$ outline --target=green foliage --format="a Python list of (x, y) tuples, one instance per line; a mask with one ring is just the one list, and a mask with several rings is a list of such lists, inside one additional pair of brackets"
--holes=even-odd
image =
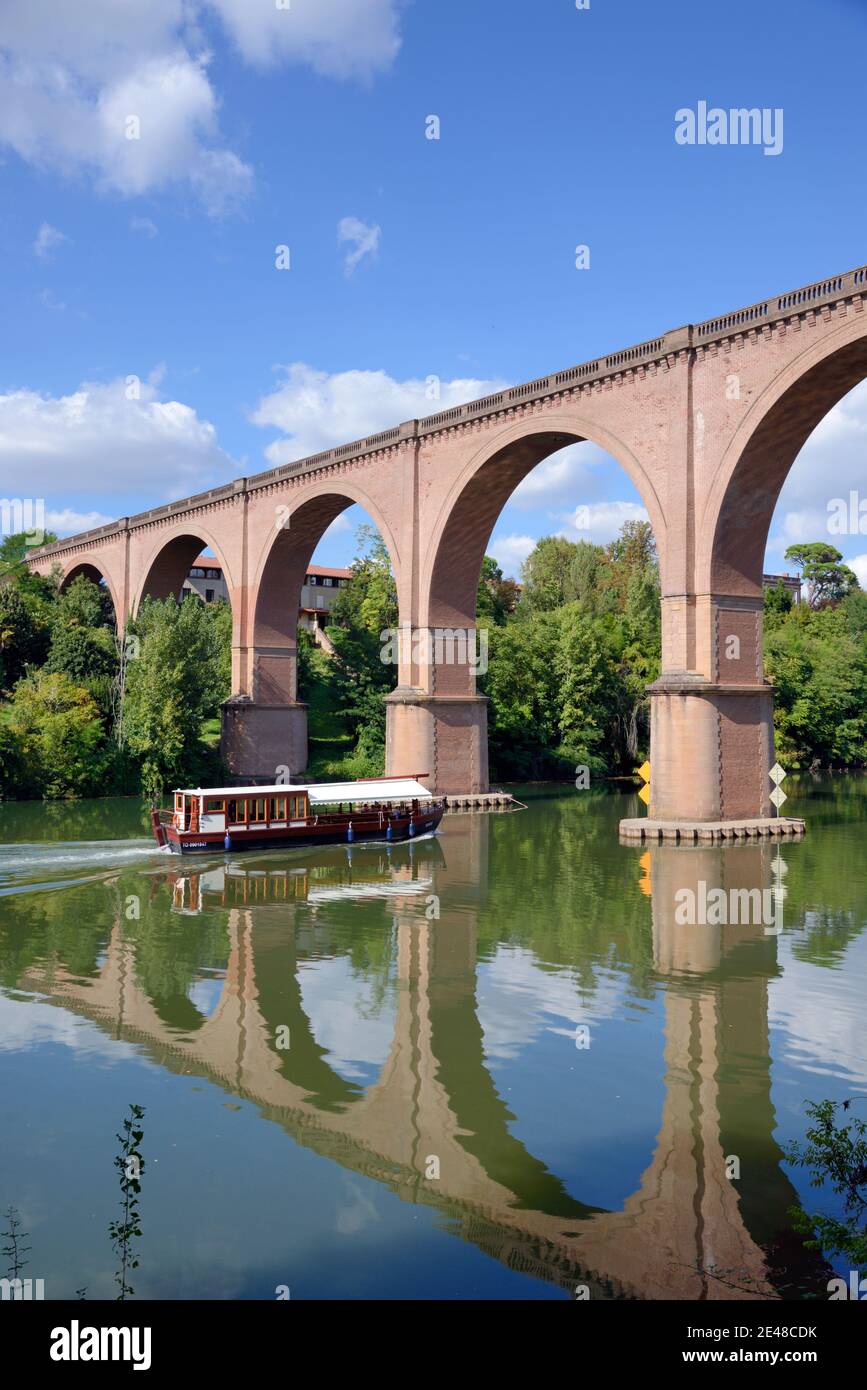
[(334, 657), (329, 661), (316, 652), (309, 637), (299, 647), (299, 690), (303, 699), (316, 702), (320, 712), (326, 704), (336, 725), (351, 735), (354, 745), (346, 776), (380, 775), (384, 764), (386, 710), (383, 698), (394, 687), (396, 676), (394, 667), (380, 659), (385, 640), (382, 634), (398, 628), (397, 594), (388, 551), (378, 534), (365, 525), (358, 532), (360, 554), (352, 566), (352, 576), (347, 585), (340, 590), (332, 608), (327, 634), (334, 646)]
[(9, 730), (14, 741), (7, 754), (16, 765), (21, 780), (19, 785), (8, 788), (27, 795), (41, 795), (47, 799), (99, 794), (102, 790), (106, 765), (104, 730), (97, 705), (87, 691), (73, 684), (66, 675), (43, 670), (19, 682), (9, 713)]
[(202, 775), (202, 761), (205, 751), (200, 741), (201, 722), (216, 711), (225, 692), (225, 659), (220, 645), (219, 630), (208, 610), (197, 598), (189, 597), (183, 602), (146, 600), (129, 632), (140, 640), (139, 655), (128, 663), (122, 728), (126, 745), (141, 761), (141, 788), (148, 796), (156, 797), (168, 786), (194, 782)]
[(763, 605), (765, 630), (769, 631), (780, 623), (791, 611), (794, 605), (794, 600), (791, 592), (781, 580), (776, 585), (765, 591)]
[(765, 645), (766, 675), (777, 688), (775, 719), (778, 755), (793, 765), (860, 765), (867, 761), (867, 639), (851, 626), (852, 611), (845, 606), (815, 610), (801, 604), (767, 633)]
[(847, 1124), (838, 1124), (838, 1110), (847, 1111), (851, 1102), (824, 1101), (808, 1103), (807, 1110), (813, 1124), (806, 1130), (807, 1145), (792, 1144), (786, 1156), (790, 1163), (811, 1170), (810, 1184), (817, 1188), (828, 1184), (833, 1192), (843, 1199), (843, 1218), (817, 1213), (809, 1214), (800, 1206), (791, 1212), (797, 1231), (809, 1237), (805, 1243), (810, 1248), (821, 1250), (830, 1256), (844, 1256), (862, 1274), (867, 1266), (867, 1123), (855, 1118)]
[(25, 674), (30, 664), (39, 665), (44, 661), (48, 646), (48, 634), (46, 624), (41, 621), (32, 603), (28, 602), (17, 581), (8, 580), (0, 585), (0, 686), (10, 691), (19, 679)]
[(483, 559), (477, 594), (476, 615), (478, 627), (502, 626), (516, 609), (520, 592), (519, 587), (513, 580), (505, 579), (501, 569), (492, 557), (486, 555)]
[[(28, 542), (29, 533), (24, 532), (7, 535), (0, 543), (0, 575), (20, 569), (28, 551), (34, 548), (33, 544)], [(58, 538), (54, 532), (46, 531), (40, 539), (40, 545), (48, 545), (56, 542)]]
[(821, 608), (831, 603), (836, 603), (859, 587), (857, 578), (852, 570), (842, 563), (842, 553), (833, 546), (824, 542), (812, 542), (790, 546), (785, 553), (785, 558), (801, 567), (803, 579), (808, 584), (808, 601), (811, 608)]
[(139, 1266), (139, 1261), (134, 1255), (133, 1241), (142, 1235), (138, 1199), (141, 1192), (141, 1179), (146, 1164), (139, 1149), (143, 1136), (141, 1125), (145, 1112), (143, 1108), (132, 1103), (122, 1125), (122, 1133), (117, 1135), (120, 1148), (112, 1163), (118, 1171), (121, 1194), (122, 1220), (109, 1223), (110, 1241), (120, 1262), (115, 1278), (120, 1290), (117, 1301), (123, 1301), (135, 1291), (128, 1281), (128, 1274)]

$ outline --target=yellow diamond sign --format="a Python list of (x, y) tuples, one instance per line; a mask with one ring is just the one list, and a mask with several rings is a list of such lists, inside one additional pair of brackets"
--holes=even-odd
[(651, 767), (649, 761), (646, 761), (640, 768), (636, 770), (637, 774), (642, 780), (644, 784), (637, 793), (640, 799), (649, 807), (650, 803), (650, 783)]

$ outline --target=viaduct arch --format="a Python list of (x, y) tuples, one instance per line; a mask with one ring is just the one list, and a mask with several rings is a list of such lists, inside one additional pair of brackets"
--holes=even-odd
[[(773, 692), (763, 673), (761, 572), (768, 527), (786, 474), (813, 427), (867, 372), (867, 267), (862, 267), (473, 402), (58, 542), (31, 553), (28, 563), (42, 573), (90, 565), (103, 574), (123, 623), (146, 588), (170, 585), (185, 554), (183, 537), (207, 535), (229, 578), (235, 625), (232, 696), (224, 715), (222, 753), (238, 778), (272, 780), (278, 765), (300, 774), (306, 763), (306, 711), (297, 699), (294, 627), (303, 573), (322, 530), (353, 500), (362, 504), (376, 522), (393, 558), (402, 627), (412, 630), (469, 628), (468, 645), (475, 643), (473, 598), (485, 544), (502, 505), (523, 476), (546, 455), (577, 439), (591, 439), (609, 451), (631, 476), (649, 513), (659, 549), (662, 587), (662, 675), (651, 689), (651, 816), (666, 820), (711, 821), (770, 815), (768, 770), (773, 759)], [(454, 660), (454, 645), (433, 643), (429, 654), (402, 643), (395, 690), (388, 698), (387, 772), (396, 774), (426, 769), (439, 792), (485, 790), (488, 784), (486, 712), (469, 659)]]

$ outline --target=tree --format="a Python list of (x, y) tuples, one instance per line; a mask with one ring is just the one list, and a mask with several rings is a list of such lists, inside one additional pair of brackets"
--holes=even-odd
[(513, 580), (504, 578), (502, 570), (494, 558), (486, 555), (483, 559), (477, 594), (476, 613), (477, 622), (480, 626), (503, 625), (514, 612), (520, 595), (520, 586)]
[(200, 743), (201, 722), (218, 708), (224, 689), (222, 655), (216, 627), (201, 601), (191, 596), (179, 604), (170, 598), (162, 601), (146, 600), (136, 620), (130, 624), (130, 635), (139, 638), (138, 656), (127, 666), (125, 699), (122, 718), (124, 739), (128, 748), (141, 760), (142, 789), (151, 796), (159, 795), (166, 786), (199, 776), (204, 751)]
[(88, 795), (100, 790), (106, 764), (103, 752), (104, 730), (97, 705), (86, 690), (77, 686), (63, 673), (49, 673), (43, 670), (19, 681), (10, 710), (9, 726), (18, 743), (23, 774), (23, 791), (50, 799)]
[(810, 607), (817, 609), (839, 602), (851, 592), (859, 588), (857, 577), (852, 570), (842, 563), (842, 553), (833, 546), (822, 541), (791, 546), (785, 551), (785, 558), (793, 562), (801, 568), (804, 581), (808, 584), (808, 600)]
[(557, 638), (556, 619), (543, 611), (533, 621), (521, 622), (513, 621), (489, 631), (489, 669), (479, 684), (489, 701), (488, 723), (491, 760), (499, 775), (538, 778), (553, 767), (551, 752), (561, 741), (558, 720), (558, 678), (552, 658)]
[(548, 536), (540, 539), (522, 566), (522, 584), (521, 605), (529, 613), (552, 611), (575, 597), (572, 586), (571, 570), (578, 548), (577, 544), (559, 536)]
[(379, 640), (381, 631), (397, 627), (398, 609), (396, 584), (392, 574), (390, 556), (384, 541), (372, 527), (363, 524), (357, 531), (359, 554), (352, 564), (352, 576), (347, 584), (340, 589), (330, 612), (330, 622), (357, 634), (363, 631)]
[(791, 612), (794, 605), (793, 594), (780, 579), (772, 588), (766, 590), (764, 594), (763, 606), (765, 623), (768, 630), (774, 627)]
[(838, 1111), (848, 1111), (852, 1101), (835, 1101), (808, 1102), (807, 1111), (813, 1123), (806, 1133), (807, 1145), (791, 1144), (786, 1155), (789, 1162), (811, 1170), (811, 1185), (818, 1188), (827, 1182), (835, 1193), (843, 1199), (844, 1219), (822, 1214), (807, 1214), (802, 1207), (793, 1208), (792, 1214), (797, 1230), (810, 1238), (805, 1242), (808, 1247), (847, 1258), (861, 1274), (867, 1266), (867, 1123), (855, 1118), (848, 1124), (838, 1123)]
[(765, 664), (768, 676), (776, 687), (775, 718), (779, 754), (799, 763), (833, 765), (862, 764), (867, 758), (867, 642), (849, 627), (846, 605), (815, 610), (801, 604), (783, 621), (765, 635)]
[[(28, 544), (29, 532), (20, 532), (7, 535), (0, 544), (0, 574), (15, 570), (20, 570), (29, 551), (34, 548), (32, 544)], [(48, 545), (57, 541), (58, 537), (53, 532), (45, 531), (39, 545)]]
[(378, 533), (370, 526), (361, 526), (357, 533), (359, 554), (352, 564), (352, 577), (340, 591), (331, 609), (328, 634), (335, 648), (329, 683), (336, 718), (342, 721), (356, 740), (355, 752), (361, 760), (358, 764), (372, 773), (380, 771), (384, 756), (386, 719), (385, 695), (394, 688), (397, 674), (392, 664), (383, 660), (383, 652), (396, 644), (382, 634), (396, 633), (398, 625), (397, 591), (388, 550)]
[(45, 627), (39, 623), (16, 582), (8, 580), (0, 585), (0, 686), (10, 690), (25, 673), (29, 664), (40, 664), (44, 659), (48, 641), (48, 635)]
[(50, 620), (51, 642), (45, 669), (52, 672), (63, 672), (73, 681), (90, 689), (92, 693), (109, 683), (114, 676), (117, 664), (117, 655), (114, 634), (114, 613), (110, 596), (105, 589), (84, 576), (80, 576), (57, 598)]

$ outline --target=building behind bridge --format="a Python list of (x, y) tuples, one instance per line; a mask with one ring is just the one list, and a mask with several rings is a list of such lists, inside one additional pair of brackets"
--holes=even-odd
[[(311, 632), (324, 629), (339, 589), (345, 586), (352, 577), (352, 569), (328, 567), (310, 564), (300, 594), (299, 625)], [(182, 595), (195, 594), (205, 602), (229, 601), (228, 586), (218, 562), (213, 555), (201, 554), (195, 561), (182, 588)]]
[(792, 594), (793, 604), (800, 604), (802, 596), (802, 581), (800, 576), (785, 574), (781, 575), (763, 574), (763, 591), (767, 592), (781, 585)]

